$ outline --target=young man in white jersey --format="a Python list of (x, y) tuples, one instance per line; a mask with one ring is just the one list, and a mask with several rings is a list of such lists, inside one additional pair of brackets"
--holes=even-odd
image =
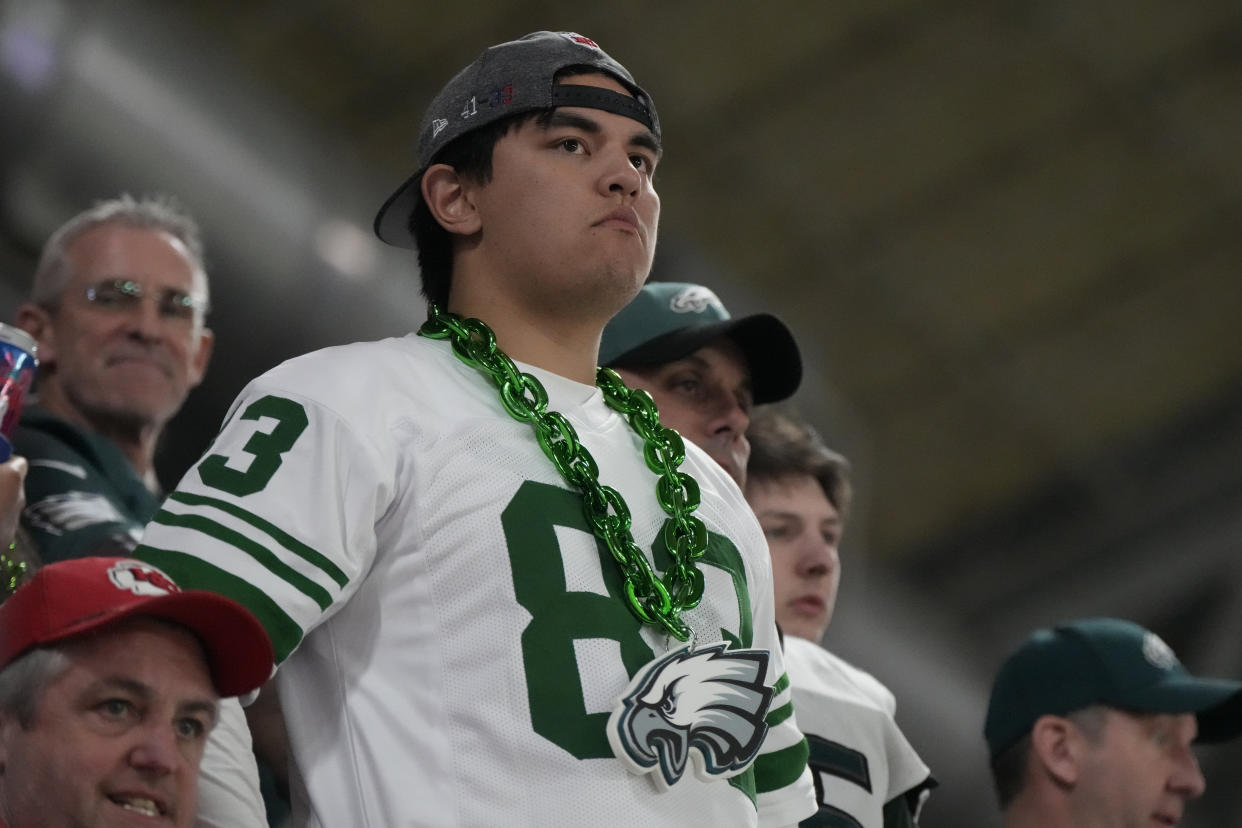
[(803, 825), (913, 826), (925, 791), (934, 784), (927, 769), (896, 726), (894, 697), (880, 682), (818, 646), (832, 615), (840, 574), (837, 552), (851, 493), (848, 464), (803, 423), (769, 408), (753, 409), (753, 405), (783, 401), (796, 391), (801, 377), (801, 359), (791, 333), (778, 318), (766, 313), (734, 318), (710, 289), (693, 283), (650, 283), (605, 329), (600, 360), (617, 369), (627, 382), (653, 394), (664, 422), (704, 448), (742, 486), (766, 533), (772, 558), (777, 620), (785, 635), (784, 644), (798, 719), (810, 743), (819, 811)]
[(660, 126), (649, 95), (588, 37), (543, 31), (486, 50), (441, 90), (422, 119), (417, 172), (380, 209), (375, 230), (387, 243), (416, 248), (431, 312), (419, 335), (329, 349), (282, 364), (244, 389), (216, 441), (151, 523), (139, 553), (187, 584), (212, 588), (238, 599), (261, 619), (275, 643), (279, 690), (290, 739), (295, 824), (317, 826), (634, 824), (793, 825), (814, 810), (806, 746), (793, 718), (771, 604), (771, 571), (759, 528), (735, 485), (707, 456), (660, 425), (649, 399), (595, 368), (600, 331), (645, 281), (654, 253), (660, 205), (651, 178), (660, 156)]
[(784, 634), (785, 656), (800, 724), (810, 743), (810, 757), (820, 808), (813, 825), (856, 825), (862, 828), (903, 828), (916, 825), (923, 800), (936, 781), (895, 722), (896, 699), (879, 681), (819, 645), (833, 615), (842, 570), (838, 549), (847, 521), (852, 492), (847, 460), (827, 447), (814, 429), (789, 412), (768, 408), (757, 412), (747, 433), (752, 445), (745, 492), (767, 539), (773, 563), (777, 620)]

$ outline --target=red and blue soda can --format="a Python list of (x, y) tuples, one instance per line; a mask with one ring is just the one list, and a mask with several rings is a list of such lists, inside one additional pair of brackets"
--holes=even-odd
[(23, 401), (32, 384), (37, 366), (37, 344), (32, 336), (19, 328), (0, 322), (0, 396), (0, 462), (7, 460), (12, 454), (11, 438), (19, 420)]

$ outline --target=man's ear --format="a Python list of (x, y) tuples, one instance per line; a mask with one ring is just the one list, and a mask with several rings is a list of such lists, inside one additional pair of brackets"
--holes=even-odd
[(200, 332), (196, 352), (191, 356), (192, 360), (188, 377), (190, 388), (196, 387), (201, 383), (210, 360), (214, 346), (214, 333), (209, 329), (204, 327)]
[(29, 302), (24, 302), (18, 307), (15, 320), (18, 327), (30, 334), (36, 340), (38, 347), (38, 358), (41, 364), (51, 364), (55, 359), (55, 329), (50, 313), (42, 306)]
[(1032, 727), (1031, 740), (1031, 751), (1041, 770), (1063, 787), (1072, 787), (1078, 782), (1082, 769), (1082, 762), (1087, 745), (1085, 735), (1068, 719), (1053, 715), (1046, 715), (1039, 718)]
[(423, 197), (433, 218), (449, 233), (466, 236), (472, 235), (480, 230), (482, 223), (472, 196), (473, 191), (453, 167), (446, 164), (433, 164), (424, 174), (420, 184)]

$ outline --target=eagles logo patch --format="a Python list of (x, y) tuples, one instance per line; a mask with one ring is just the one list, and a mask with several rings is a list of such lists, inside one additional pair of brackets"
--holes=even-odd
[(728, 778), (745, 770), (758, 753), (768, 729), (765, 719), (774, 691), (765, 684), (769, 655), (766, 650), (728, 650), (725, 641), (699, 649), (682, 647), (648, 665), (633, 677), (610, 715), (606, 732), (615, 755), (633, 774), (649, 774), (658, 788), (665, 791), (681, 779), (693, 761), (696, 775), (704, 781)]
[(722, 303), (713, 291), (703, 286), (693, 285), (682, 290), (671, 299), (669, 306), (672, 311), (679, 313), (703, 313), (709, 306), (714, 308), (727, 319), (728, 315)]

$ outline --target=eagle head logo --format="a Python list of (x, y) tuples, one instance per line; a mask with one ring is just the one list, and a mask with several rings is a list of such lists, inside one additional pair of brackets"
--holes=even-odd
[(681, 290), (669, 301), (669, 309), (678, 313), (703, 313), (709, 306), (713, 307), (728, 319), (728, 315), (721, 301), (712, 290), (706, 287), (697, 285), (691, 285)]
[(608, 724), (608, 737), (615, 754), (634, 774), (650, 774), (659, 788), (666, 790), (682, 778), (693, 756), (696, 774), (705, 781), (726, 778), (746, 770), (757, 754), (768, 729), (765, 719), (774, 691), (765, 684), (769, 655), (766, 650), (728, 650), (724, 641), (701, 649), (680, 648), (648, 665), (636, 674), (612, 711)]

